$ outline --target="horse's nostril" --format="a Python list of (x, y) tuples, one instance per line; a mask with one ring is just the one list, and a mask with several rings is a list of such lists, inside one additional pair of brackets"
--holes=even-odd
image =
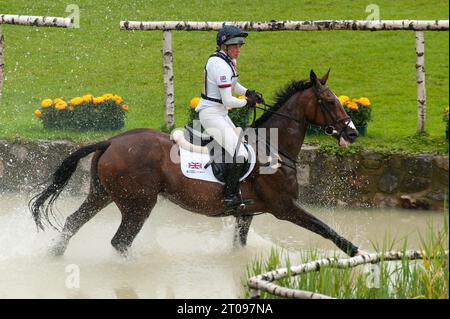
[(359, 135), (357, 131), (351, 131), (347, 133), (347, 137), (349, 138), (350, 142), (353, 142)]

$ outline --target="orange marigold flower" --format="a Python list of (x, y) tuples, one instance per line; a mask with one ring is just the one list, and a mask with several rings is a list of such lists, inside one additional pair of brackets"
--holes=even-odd
[(42, 112), (41, 111), (37, 109), (37, 110), (34, 111), (35, 116), (39, 118), (41, 118), (42, 114)]
[(200, 100), (200, 98), (199, 97), (195, 97), (191, 99), (190, 102), (190, 107), (194, 109), (196, 108)]
[(120, 96), (116, 95), (114, 95), (113, 98), (118, 106), (119, 105), (123, 102), (123, 100)]
[(362, 97), (358, 99), (358, 102), (359, 104), (367, 107), (371, 105), (370, 100), (366, 97)]
[(72, 99), (71, 98), (70, 103), (77, 106), (83, 103), (84, 101), (84, 99), (80, 97), (77, 97)]
[(354, 102), (352, 101), (348, 101), (346, 104), (347, 107), (352, 110), (357, 110), (359, 109), (358, 105)]
[(45, 108), (50, 107), (53, 103), (52, 99), (45, 99), (41, 102), (40, 106), (41, 104), (41, 107)]
[(82, 97), (84, 102), (88, 103), (92, 101), (94, 97), (92, 96), (94, 95), (88, 94), (86, 95), (85, 95)]
[(350, 100), (348, 96), (342, 95), (338, 97), (339, 101), (340, 101), (341, 105), (344, 105)]
[(65, 101), (61, 101), (59, 102), (55, 105), (55, 108), (58, 110), (63, 110), (67, 107), (67, 103)]
[(123, 111), (124, 109), (126, 112), (129, 108), (129, 106), (127, 105), (123, 105), (121, 107)]
[(95, 97), (97, 98), (93, 98), (93, 103), (97, 105), (100, 104), (104, 103), (105, 101), (106, 100), (102, 97)]

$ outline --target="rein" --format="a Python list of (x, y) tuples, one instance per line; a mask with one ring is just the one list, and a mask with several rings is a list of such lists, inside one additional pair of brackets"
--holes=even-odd
[[(303, 124), (307, 121), (300, 121), (290, 116), (276, 112), (270, 109), (275, 107), (266, 103), (265, 103), (264, 99), (263, 100), (260, 104), (261, 104), (266, 108), (262, 108), (257, 106), (254, 107), (254, 113), (253, 120), (251, 125), (252, 127), (256, 119), (256, 110), (257, 108), (266, 112), (273, 114), (292, 120), (297, 123), (299, 124)], [(299, 162), (293, 158), (285, 152), (279, 149), (278, 148), (277, 152), (286, 158), (293, 163), (294, 163), (294, 165), (290, 165), (285, 162), (280, 160), (280, 164), (286, 166), (295, 170), (297, 169), (296, 166)], [(266, 146), (270, 151), (271, 147), (270, 143), (266, 140), (265, 142)]]
[(302, 124), (306, 121), (300, 121), (290, 116), (270, 110), (275, 106), (267, 104), (264, 101), (260, 103), (268, 108), (263, 108), (256, 106), (253, 108), (263, 110), (264, 112), (268, 112), (272, 114), (280, 116), (291, 120), (298, 123), (298, 124)]

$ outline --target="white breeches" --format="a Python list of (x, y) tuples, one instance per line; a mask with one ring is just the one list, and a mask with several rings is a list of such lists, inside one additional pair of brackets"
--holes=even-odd
[[(223, 106), (217, 107), (212, 106), (202, 109), (199, 113), (199, 118), (202, 125), (205, 128), (206, 132), (214, 138), (230, 155), (234, 155), (239, 139), (236, 131), (236, 127), (228, 116), (228, 112)], [(248, 160), (248, 154), (245, 148), (241, 142), (236, 156), (243, 156)]]

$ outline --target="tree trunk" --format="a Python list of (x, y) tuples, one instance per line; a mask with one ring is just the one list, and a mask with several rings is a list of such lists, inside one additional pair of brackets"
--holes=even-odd
[(1, 103), (3, 89), (4, 73), (4, 52), (3, 54), (4, 48), (4, 37), (1, 30), (0, 31), (0, 101)]

